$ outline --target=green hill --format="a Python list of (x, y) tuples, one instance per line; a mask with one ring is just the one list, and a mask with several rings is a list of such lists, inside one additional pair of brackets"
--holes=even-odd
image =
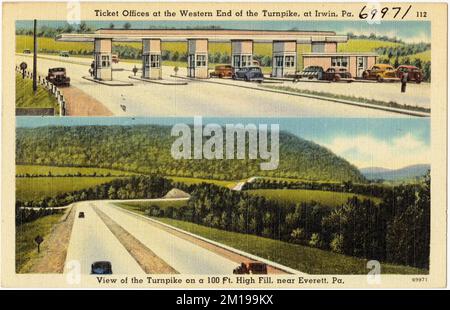
[(356, 168), (345, 160), (337, 156), (325, 148), (285, 132), (280, 133), (280, 160), (278, 169), (265, 171), (259, 169), (261, 160), (176, 160), (172, 158), (170, 151), (173, 142), (176, 138), (170, 135), (171, 126), (146, 125), (137, 126), (63, 126), (31, 128), (18, 128), (16, 132), (16, 164), (30, 164), (58, 166), (96, 167), (165, 175), (226, 180), (233, 180), (256, 176), (299, 178), (307, 180), (364, 182), (365, 178)]

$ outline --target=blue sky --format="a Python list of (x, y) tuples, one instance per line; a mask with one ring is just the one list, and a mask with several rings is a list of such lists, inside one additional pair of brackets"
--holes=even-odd
[[(338, 34), (346, 34), (349, 32), (368, 35), (372, 33), (379, 35), (385, 35), (389, 37), (397, 37), (408, 43), (427, 42), (431, 42), (431, 25), (429, 21), (383, 21), (378, 24), (370, 24), (365, 21), (129, 21), (133, 28), (150, 28), (148, 27), (160, 28), (169, 27), (182, 28), (198, 26), (209, 26), (214, 25), (229, 29), (260, 29), (289, 30), (295, 28), (299, 30), (313, 30), (334, 31)], [(116, 28), (121, 28), (126, 21), (85, 21), (89, 26), (94, 29), (105, 27), (109, 27), (110, 23), (114, 23)], [(44, 25), (53, 26), (64, 25), (66, 21), (38, 21), (38, 25)], [(32, 28), (32, 21), (16, 21), (16, 27), (21, 28)]]
[[(203, 124), (212, 123), (225, 124), (229, 123), (234, 124), (240, 123), (244, 124), (279, 124), (281, 130), (287, 131), (307, 140), (313, 141), (328, 148), (338, 155), (346, 159), (359, 168), (370, 167), (374, 166), (395, 169), (415, 164), (424, 164), (429, 163), (430, 153), (430, 120), (426, 118), (391, 118), (387, 119), (375, 118), (368, 119), (348, 118), (203, 118)], [(42, 117), (17, 117), (17, 127), (100, 125), (126, 125), (149, 124), (172, 125), (178, 123), (193, 124), (193, 118), (151, 118), (139, 117), (135, 118), (119, 117), (68, 117), (64, 118)]]

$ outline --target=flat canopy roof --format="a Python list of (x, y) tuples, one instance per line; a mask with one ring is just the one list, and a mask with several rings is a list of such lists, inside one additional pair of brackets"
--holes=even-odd
[(324, 42), (347, 42), (347, 36), (337, 35), (332, 31), (290, 31), (268, 30), (238, 30), (216, 29), (99, 29), (93, 33), (75, 34), (71, 33), (67, 34), (61, 34), (56, 37), (56, 40), (61, 41), (84, 42), (92, 42), (96, 39), (111, 39), (117, 42), (139, 42), (143, 39), (160, 39), (163, 41), (172, 41), (182, 42), (191, 39), (207, 39), (212, 42), (228, 42), (234, 40), (251, 40), (257, 42), (288, 41), (295, 41), (299, 43)]

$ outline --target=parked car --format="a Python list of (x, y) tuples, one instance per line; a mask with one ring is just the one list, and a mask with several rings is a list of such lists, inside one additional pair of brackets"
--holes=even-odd
[(80, 212), (79, 211), (78, 218), (85, 218), (85, 216), (84, 212)]
[(354, 80), (352, 76), (350, 72), (349, 73), (346, 67), (329, 67), (322, 75), (322, 79), (336, 82), (343, 81), (351, 82)]
[(294, 79), (299, 79), (303, 78), (312, 79), (322, 79), (322, 76), (324, 72), (324, 69), (320, 66), (309, 66), (305, 68), (302, 71), (296, 74), (295, 73)]
[(378, 82), (382, 82), (386, 80), (399, 80), (397, 76), (396, 71), (391, 65), (387, 64), (374, 64), (371, 69), (363, 71), (363, 76), (362, 74), (363, 79), (373, 80), (377, 80)]
[(267, 274), (267, 266), (265, 263), (259, 262), (242, 262), (240, 266), (236, 267), (233, 271), (233, 274)]
[(23, 52), (25, 54), (31, 54), (31, 50), (29, 49), (24, 49)]
[(415, 66), (409, 65), (401, 65), (397, 68), (396, 75), (397, 77), (401, 79), (404, 73), (405, 75), (405, 72), (408, 76), (408, 81), (414, 81), (419, 84), (423, 81), (423, 74), (422, 70)]
[(70, 56), (68, 51), (60, 51), (59, 56), (62, 57), (69, 57)]
[(97, 261), (91, 264), (91, 274), (112, 274), (112, 266), (110, 262), (108, 261)]
[(250, 67), (244, 67), (239, 69), (235, 71), (232, 77), (234, 79), (242, 79), (248, 81), (256, 81), (261, 83), (264, 80), (264, 76), (262, 72), (260, 67), (252, 66)]
[(112, 59), (112, 63), (119, 63), (119, 55), (117, 54), (112, 54), (112, 58), (110, 59)]
[(210, 73), (210, 77), (219, 77), (217, 78), (232, 77), (233, 75), (233, 67), (230, 65), (216, 65), (214, 71)]
[(56, 68), (49, 68), (48, 70), (48, 74), (46, 78), (46, 80), (55, 85), (56, 86), (70, 86), (70, 79), (66, 74), (66, 69), (62, 67), (58, 67)]

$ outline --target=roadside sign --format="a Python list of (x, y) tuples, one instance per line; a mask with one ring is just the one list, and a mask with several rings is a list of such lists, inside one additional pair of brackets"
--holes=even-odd
[(38, 247), (38, 254), (40, 251), (40, 245), (44, 240), (42, 236), (38, 235), (39, 236), (36, 236), (34, 240)]

